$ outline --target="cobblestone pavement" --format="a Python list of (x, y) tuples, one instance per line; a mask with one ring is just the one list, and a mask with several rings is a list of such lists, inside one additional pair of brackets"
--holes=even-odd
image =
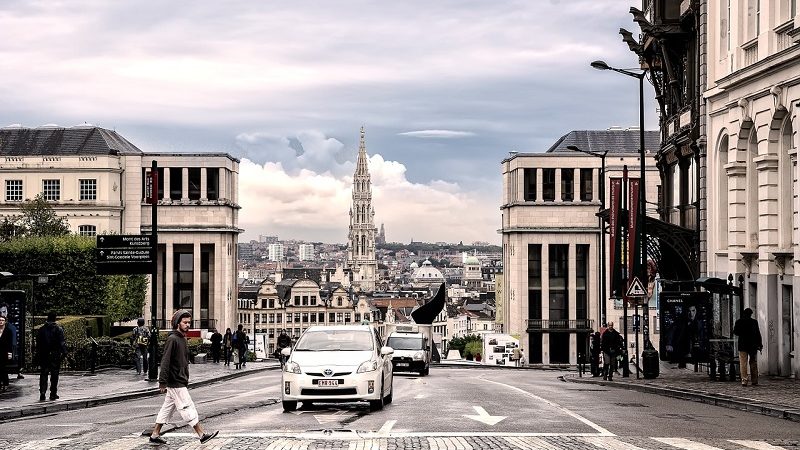
[(793, 417), (800, 418), (800, 381), (795, 379), (766, 376), (759, 376), (759, 386), (742, 386), (740, 381), (715, 381), (703, 370), (696, 371), (691, 367), (683, 369), (662, 364), (659, 376), (653, 379), (636, 378), (634, 372), (627, 378), (615, 375), (612, 382), (604, 381), (600, 378), (585, 374), (580, 378), (577, 373), (568, 374), (565, 378), (569, 381), (603, 384), (632, 388), (653, 388), (663, 391), (658, 393), (713, 403), (723, 406), (727, 403), (732, 407), (740, 407), (744, 405), (753, 405), (754, 409), (759, 409), (792, 412)]
[[(112, 369), (93, 374), (83, 373), (61, 373), (58, 392), (60, 398), (55, 402), (39, 402), (39, 374), (24, 374), (24, 379), (12, 378), (9, 391), (0, 395), (0, 413), (21, 408), (49, 405), (79, 400), (83, 401), (100, 398), (112, 398), (120, 395), (148, 391), (156, 391), (157, 383), (147, 381), (143, 376), (137, 376), (135, 370)], [(249, 373), (271, 367), (277, 368), (278, 363), (274, 361), (265, 362), (249, 362), (245, 368), (239, 370), (219, 364), (207, 363), (190, 365), (190, 385), (217, 380)]]
[(149, 444), (146, 438), (129, 436), (102, 443), (94, 442), (84, 442), (79, 439), (60, 439), (33, 441), (22, 443), (0, 440), (0, 448), (8, 450), (38, 450), (61, 449), (90, 450), (130, 450), (160, 448), (176, 448), (181, 450), (200, 449), (212, 450), (225, 449), (248, 450), (253, 449), (286, 450), (384, 450), (407, 449), (434, 450), (492, 450), (541, 449), (558, 450), (562, 449), (579, 450), (587, 449), (652, 450), (682, 449), (691, 450), (742, 450), (746, 449), (769, 450), (800, 450), (800, 440), (728, 440), (720, 439), (643, 437), (590, 435), (570, 436), (502, 435), (490, 436), (418, 436), (352, 439), (329, 439), (321, 437), (290, 437), (247, 435), (223, 435), (205, 444), (200, 444), (196, 438), (183, 434), (176, 436), (165, 435), (168, 445), (154, 447)]

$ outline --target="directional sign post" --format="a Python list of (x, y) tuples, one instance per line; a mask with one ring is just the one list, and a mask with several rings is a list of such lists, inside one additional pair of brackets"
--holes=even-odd
[(638, 277), (633, 277), (632, 281), (629, 286), (626, 295), (628, 297), (647, 297), (647, 291), (642, 283)]
[(151, 235), (97, 235), (96, 265), (97, 273), (105, 275), (118, 274), (122, 275), (139, 274), (148, 274), (152, 272), (152, 268), (155, 261), (155, 247)]

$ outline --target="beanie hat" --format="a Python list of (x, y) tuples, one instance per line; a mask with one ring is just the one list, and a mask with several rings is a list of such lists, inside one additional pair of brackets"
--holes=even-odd
[(184, 309), (180, 309), (175, 312), (172, 317), (171, 321), (172, 329), (177, 329), (179, 324), (183, 317), (191, 317), (191, 313), (188, 310)]

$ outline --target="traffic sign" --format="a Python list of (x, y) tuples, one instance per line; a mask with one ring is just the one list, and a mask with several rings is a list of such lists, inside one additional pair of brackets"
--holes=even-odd
[(110, 262), (117, 263), (140, 262), (152, 262), (154, 256), (153, 247), (148, 247), (144, 248), (122, 249), (97, 249), (97, 263)]
[(638, 277), (634, 277), (631, 282), (627, 291), (626, 296), (629, 297), (647, 297), (647, 291), (642, 283)]
[(138, 248), (143, 247), (153, 247), (152, 242), (152, 235), (97, 235), (96, 240), (97, 248), (130, 248), (134, 247)]

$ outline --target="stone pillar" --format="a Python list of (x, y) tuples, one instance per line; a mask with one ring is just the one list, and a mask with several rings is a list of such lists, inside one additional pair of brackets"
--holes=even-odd
[(200, 201), (205, 202), (208, 200), (207, 189), (207, 168), (203, 167), (201, 169), (200, 192)]
[(555, 170), (554, 168), (555, 174), (555, 202), (560, 202), (562, 201), (561, 194), (562, 196), (561, 183), (561, 170), (557, 168)]
[(227, 181), (226, 173), (227, 171), (223, 166), (217, 170), (219, 170), (218, 179), (219, 177), (218, 184), (218, 188), (219, 192), (218, 197), (221, 201), (228, 198), (227, 197), (228, 192), (226, 183)]
[(580, 175), (581, 171), (573, 169), (573, 201), (578, 202), (580, 201), (580, 195), (581, 191), (580, 186)]
[(536, 182), (537, 198), (536, 202), (539, 203), (543, 202), (543, 168), (536, 168)]
[(181, 203), (188, 203), (189, 199), (188, 195), (189, 173), (188, 168), (182, 168), (182, 188)]
[[(164, 318), (168, 321), (172, 314), (176, 310), (175, 306), (174, 287), (173, 279), (174, 275), (174, 253), (173, 244), (170, 242), (165, 242), (165, 248), (166, 258), (165, 269), (163, 272), (165, 291), (163, 296), (166, 307), (164, 312)], [(171, 325), (167, 323), (167, 328), (170, 329)]]
[(192, 273), (193, 277), (192, 294), (193, 303), (192, 312), (193, 320), (201, 320), (200, 309), (201, 309), (200, 296), (201, 272), (201, 251), (200, 242), (196, 241), (193, 244), (193, 269)]
[(171, 187), (170, 180), (170, 167), (164, 167), (163, 170), (163, 197), (162, 197), (165, 202), (169, 202), (170, 198), (170, 191)]

